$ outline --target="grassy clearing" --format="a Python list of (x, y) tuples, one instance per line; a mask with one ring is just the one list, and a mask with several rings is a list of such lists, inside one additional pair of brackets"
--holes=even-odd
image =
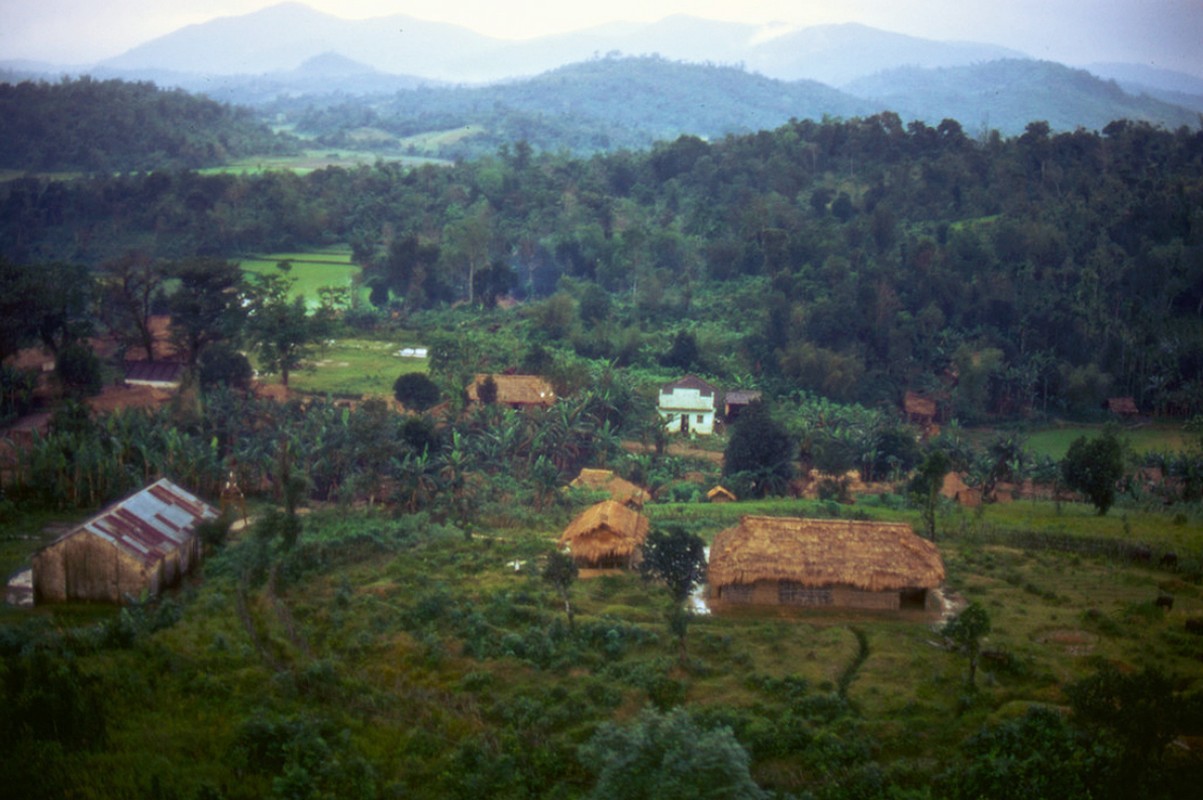
[[(262, 583), (251, 583), (246, 607), (258, 644), (238, 614), (238, 568), (254, 539), (245, 535), (206, 564), (206, 580), (183, 595), (183, 619), (132, 649), (107, 650), (88, 657), (87, 669), (132, 701), (112, 705), (106, 747), (73, 756), (68, 775), (79, 791), (97, 796), (144, 795), (157, 774), (188, 797), (204, 784), (221, 785), (229, 797), (263, 796), (274, 785), (269, 766), (253, 765), (236, 778), (227, 764), (249, 721), (269, 718), (306, 719), (333, 749), (330, 761), (367, 758), (379, 784), (414, 797), (451, 796), (462, 774), (486, 775), (482, 763), (517, 757), (525, 781), (537, 781), (539, 763), (553, 764), (543, 776), (568, 797), (587, 791), (590, 779), (573, 754), (603, 721), (629, 719), (645, 704), (683, 704), (720, 719), (776, 721), (803, 702), (834, 709), (842, 685), (854, 715), (820, 736), (873, 742), (874, 758), (884, 766), (910, 764), (921, 783), (942, 769), (963, 740), (987, 722), (1011, 718), (1033, 703), (1063, 704), (1062, 687), (1108, 662), (1134, 669), (1153, 664), (1180, 679), (1183, 688), (1199, 688), (1203, 640), (1181, 632), (1185, 617), (1203, 615), (1203, 588), (1182, 574), (1105, 559), (982, 543), (948, 515), (940, 544), (948, 568), (950, 593), (985, 604), (993, 623), (975, 694), (965, 692), (966, 660), (940, 643), (935, 615), (753, 609), (697, 617), (689, 629), (689, 667), (677, 666), (675, 643), (665, 630), (665, 593), (633, 574), (611, 573), (580, 579), (571, 589), (579, 637), (566, 640), (562, 604), (537, 571), (555, 531), (506, 530), (467, 541), (453, 529), (339, 508), (312, 513), (275, 601)], [(812, 786), (805, 749), (756, 761), (755, 772), (764, 785), (796, 793)], [(691, 519), (699, 528), (716, 529), (750, 505), (696, 505)], [(1008, 507), (991, 507), (969, 523), (997, 524)], [(1176, 597), (1172, 612), (1155, 608), (1151, 600), (1166, 590)], [(1056, 511), (1037, 505), (1030, 523), (1046, 526)], [(799, 512), (799, 504), (780, 502), (755, 509)], [(680, 509), (652, 506), (659, 522)], [(1096, 535), (1124, 536), (1123, 527), (1106, 526)], [(484, 743), (514, 740), (519, 751)], [(93, 622), (63, 611), (62, 621)], [(283, 666), (270, 668), (264, 652)]]
[[(303, 296), (310, 310), (318, 307), (320, 298), (318, 290), (325, 287), (336, 287), (351, 290), (355, 288), (360, 268), (351, 262), (351, 248), (347, 245), (336, 245), (330, 247), (306, 251), (274, 253), (241, 260), (240, 265), (244, 271), (259, 274), (271, 274), (275, 272), (279, 263), (286, 261), (293, 266), (288, 276), (294, 280), (294, 296)], [(367, 299), (367, 290), (361, 288), (359, 300), (364, 303)]]
[[(1119, 430), (1119, 436), (1135, 454), (1141, 454), (1152, 451), (1183, 451), (1188, 445), (1190, 440), (1180, 424), (1153, 423), (1136, 427), (1124, 427)], [(1092, 438), (1101, 435), (1103, 425), (1066, 425), (1047, 428), (1037, 428), (1025, 434), (1028, 450), (1037, 456), (1048, 456), (1058, 461), (1063, 458), (1072, 442), (1082, 436)]]
[(237, 160), (227, 165), (199, 170), (200, 174), (231, 174), (252, 175), (275, 171), (289, 171), (304, 174), (329, 167), (337, 167), (349, 169), (361, 166), (369, 166), (379, 161), (401, 162), (415, 167), (423, 164), (448, 165), (448, 161), (417, 155), (401, 155), (394, 151), (326, 149), (308, 149), (295, 156), (254, 156)]
[(367, 395), (387, 397), (392, 395), (392, 387), (398, 376), (408, 372), (426, 372), (427, 365), (426, 359), (404, 358), (396, 354), (403, 348), (417, 346), (417, 343), (400, 337), (386, 341), (359, 339), (337, 339), (323, 348), (310, 368), (301, 370), (290, 376), (290, 387), (297, 391), (314, 394), (358, 397)]

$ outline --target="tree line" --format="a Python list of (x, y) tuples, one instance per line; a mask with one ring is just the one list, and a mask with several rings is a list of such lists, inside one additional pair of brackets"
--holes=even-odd
[(83, 78), (64, 78), (57, 82), (31, 81), (0, 83), (0, 168), (33, 172), (46, 171), (116, 172), (156, 169), (187, 169), (221, 165), (242, 156), (295, 153), (298, 149), (296, 138), (275, 134), (248, 109), (231, 106), (179, 90), (162, 90), (151, 83)]
[(485, 308), (505, 294), (525, 301), (545, 343), (585, 357), (648, 365), (662, 353), (646, 345), (683, 331), (700, 346), (691, 368), (723, 380), (749, 375), (778, 394), (802, 388), (841, 402), (895, 403), (906, 388), (944, 395), (948, 412), (966, 421), (1034, 414), (1091, 415), (1108, 396), (1132, 396), (1145, 412), (1186, 415), (1203, 408), (1199, 379), (1203, 349), (1203, 260), (1200, 249), (1203, 133), (1117, 120), (1102, 131), (1055, 134), (1036, 121), (1019, 137), (969, 137), (953, 119), (932, 127), (887, 113), (849, 120), (797, 120), (776, 130), (708, 141), (686, 136), (642, 152), (622, 151), (586, 159), (535, 151), (523, 141), (501, 147), (496, 155), (447, 168), (383, 163), (358, 168), (237, 176), (164, 171), (63, 182), (30, 178), (9, 182), (0, 196), (0, 251), (21, 264), (66, 260), (93, 266), (137, 251), (167, 258), (216, 257), (350, 241), (376, 306), (404, 316), (463, 302)]

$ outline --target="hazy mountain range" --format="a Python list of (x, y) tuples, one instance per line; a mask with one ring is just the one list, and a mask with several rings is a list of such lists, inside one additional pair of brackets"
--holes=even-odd
[(933, 41), (850, 24), (785, 29), (673, 16), (651, 24), (616, 24), (524, 41), (497, 40), (456, 26), (398, 15), (368, 20), (345, 20), (290, 2), (252, 13), (189, 26), (142, 44), (117, 57), (86, 67), (0, 63), (10, 79), (33, 74), (85, 73), (177, 86), (225, 101), (262, 107), (289, 98), (308, 97), (319, 107), (341, 105), (356, 97), (382, 119), (408, 114), (462, 124), (495, 105), (537, 118), (627, 125), (635, 140), (686, 133), (710, 136), (781, 124), (791, 117), (852, 116), (887, 110), (934, 125), (947, 116), (961, 121), (967, 131), (989, 126), (1011, 135), (1038, 118), (1058, 130), (1099, 129), (1116, 118), (1142, 119), (1167, 127), (1198, 126), (1203, 108), (1203, 78), (1131, 64), (1100, 64), (1090, 72), (1027, 58), (1023, 53), (984, 43)]
[(615, 51), (628, 55), (660, 55), (666, 59), (744, 65), (750, 70), (783, 80), (810, 79), (834, 85), (902, 64), (929, 67), (948, 66), (1023, 54), (988, 44), (935, 42), (850, 24), (791, 30), (674, 16), (649, 24), (616, 24), (524, 41), (496, 40), (453, 25), (429, 22), (402, 15), (365, 20), (346, 20), (310, 9), (300, 3), (285, 3), (246, 15), (222, 18), (176, 30), (96, 66), (114, 70), (162, 69), (213, 74), (251, 74), (292, 70), (322, 52), (335, 52), (386, 73), (413, 75), (445, 81), (477, 83), (537, 74), (559, 66)]

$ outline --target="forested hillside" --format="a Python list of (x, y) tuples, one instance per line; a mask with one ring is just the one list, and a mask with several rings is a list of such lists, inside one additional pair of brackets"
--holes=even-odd
[(445, 130), (471, 129), (472, 135), (441, 147), (437, 154), (446, 157), (470, 157), (494, 152), (501, 145), (524, 139), (543, 150), (566, 150), (583, 155), (626, 148), (643, 149), (686, 132), (707, 138), (774, 128), (791, 118), (864, 115), (881, 108), (814, 81), (781, 82), (734, 67), (673, 62), (656, 57), (634, 58), (607, 57), (562, 67), (528, 79), (480, 87), (424, 87), (387, 96), (352, 98), (341, 96), (333, 104), (314, 97), (281, 98), (264, 108), (294, 120), (297, 130), (331, 146), (354, 146), (356, 131), (368, 126), (401, 138)]
[(216, 166), (243, 155), (295, 152), (296, 140), (274, 134), (247, 109), (238, 109), (180, 91), (163, 91), (148, 83), (133, 83), (115, 80), (98, 81), (86, 77), (52, 83), (40, 82), (0, 83), (0, 168), (27, 171), (122, 171)]
[(1203, 409), (1199, 377), (1203, 355), (1203, 133), (1185, 128), (1173, 132), (1119, 120), (1100, 133), (1053, 134), (1037, 121), (1020, 137), (973, 139), (952, 119), (933, 127), (882, 114), (845, 121), (797, 121), (778, 129), (709, 142), (687, 136), (644, 152), (622, 152), (587, 159), (535, 153), (521, 141), (491, 157), (449, 168), (381, 164), (360, 169), (236, 176), (164, 171), (67, 183), (25, 179), (4, 186), (1, 239), (3, 252), (18, 263), (69, 259), (95, 265), (135, 249), (171, 258), (279, 251), (317, 243), (350, 242), (378, 302), (411, 312), (465, 299), (479, 302), (509, 291), (530, 304), (521, 314), (543, 323), (536, 336), (594, 358), (647, 361), (674, 331), (692, 332), (700, 346), (697, 363), (682, 365), (720, 377), (743, 375), (844, 400), (894, 402), (905, 388), (933, 389), (959, 382), (959, 414), (968, 419), (1042, 411), (1089, 413), (1109, 395), (1133, 395), (1142, 409), (1183, 414)]

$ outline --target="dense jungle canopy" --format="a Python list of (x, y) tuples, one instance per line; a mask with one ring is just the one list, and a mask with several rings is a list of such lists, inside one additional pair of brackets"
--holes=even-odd
[(1180, 414), (1203, 410), (1203, 325), (1203, 132), (1186, 128), (1170, 131), (1121, 119), (1099, 132), (1054, 133), (1039, 120), (1018, 137), (970, 136), (952, 119), (933, 127), (883, 112), (866, 118), (797, 120), (775, 130), (708, 141), (687, 135), (645, 151), (622, 151), (586, 158), (535, 151), (525, 141), (501, 147), (494, 156), (448, 166), (388, 164), (297, 173), (201, 174), (193, 171), (99, 172), (70, 182), (31, 176), (9, 181), (0, 190), (0, 251), (13, 263), (73, 262), (96, 266), (135, 252), (166, 259), (236, 256), (350, 241), (375, 303), (408, 313), (462, 301), (490, 303), (505, 293), (530, 302), (539, 337), (621, 364), (655, 359), (638, 336), (689, 331), (701, 345), (694, 369), (720, 378), (751, 374), (778, 387), (807, 389), (840, 401), (895, 402), (905, 388), (934, 391), (958, 381), (958, 414), (965, 419), (1030, 412), (1087, 413), (1113, 395), (1133, 396), (1142, 410)]

